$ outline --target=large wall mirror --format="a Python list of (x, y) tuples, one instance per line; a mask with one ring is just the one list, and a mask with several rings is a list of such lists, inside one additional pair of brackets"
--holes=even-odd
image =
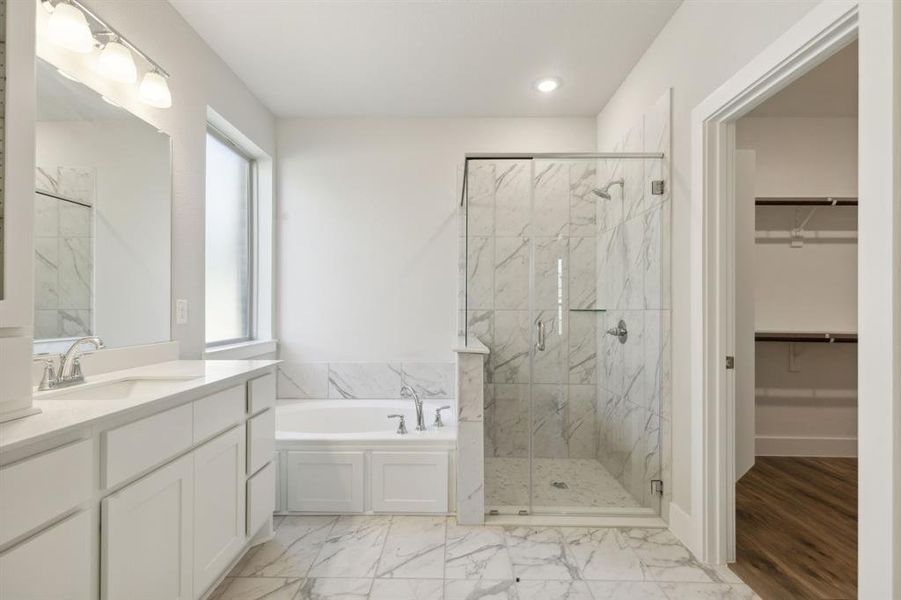
[(171, 195), (171, 145), (169, 136), (38, 58), (37, 63), (37, 107), (34, 214), (34, 333), (36, 353), (64, 351), (73, 339), (88, 335), (99, 335), (110, 348), (170, 340)]

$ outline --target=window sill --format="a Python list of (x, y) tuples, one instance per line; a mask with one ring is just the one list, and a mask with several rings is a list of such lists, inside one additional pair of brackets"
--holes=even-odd
[(204, 353), (203, 358), (209, 360), (236, 360), (258, 358), (264, 355), (275, 353), (277, 350), (277, 340), (253, 340), (249, 341), (220, 346), (208, 347)]

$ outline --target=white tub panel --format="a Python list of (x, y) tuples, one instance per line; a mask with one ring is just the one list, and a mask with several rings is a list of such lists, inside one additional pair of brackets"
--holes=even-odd
[(372, 492), (372, 510), (378, 512), (447, 513), (448, 507), (448, 452), (424, 452), (414, 453), (392, 452), (372, 452), (371, 457), (370, 483)]
[(287, 468), (287, 510), (302, 512), (359, 513), (364, 511), (364, 452), (321, 452), (289, 451), (285, 453)]

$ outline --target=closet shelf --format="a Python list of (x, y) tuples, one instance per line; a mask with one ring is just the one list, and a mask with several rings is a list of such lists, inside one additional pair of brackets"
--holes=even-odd
[(755, 341), (762, 342), (791, 342), (814, 343), (857, 343), (858, 337), (856, 333), (801, 332), (757, 332), (755, 335)]
[(755, 200), (755, 205), (760, 206), (858, 206), (858, 198), (854, 197), (757, 197)]

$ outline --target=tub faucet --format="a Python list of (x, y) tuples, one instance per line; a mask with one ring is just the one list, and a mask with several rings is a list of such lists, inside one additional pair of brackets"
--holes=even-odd
[(408, 385), (404, 385), (400, 390), (401, 397), (408, 397), (413, 399), (416, 411), (416, 425), (415, 429), (418, 431), (425, 431), (426, 429), (423, 410), (423, 403), (414, 389)]

